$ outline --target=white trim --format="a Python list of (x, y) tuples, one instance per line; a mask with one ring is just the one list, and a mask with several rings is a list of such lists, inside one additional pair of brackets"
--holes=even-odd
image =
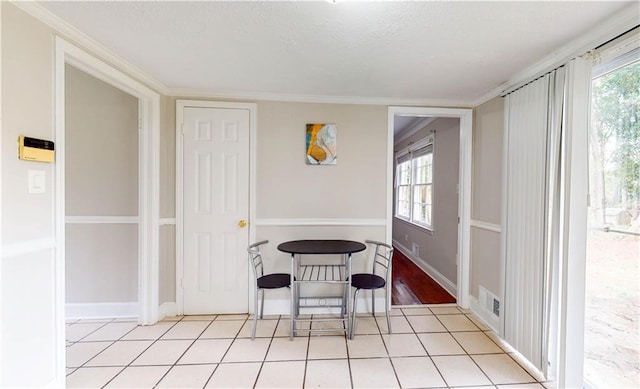
[(469, 101), (438, 99), (410, 98), (376, 97), (350, 96), (313, 95), (297, 94), (285, 94), (261, 92), (208, 91), (204, 90), (184, 88), (170, 88), (167, 94), (184, 98), (205, 99), (217, 99), (228, 100), (230, 99), (260, 101), (298, 102), (309, 103), (345, 104), (364, 105), (397, 105), (438, 106), (448, 107), (469, 106)]
[(117, 303), (67, 303), (65, 306), (65, 314), (66, 320), (81, 319), (94, 319), (117, 318), (137, 318), (140, 311), (139, 304), (138, 302), (121, 302)]
[(289, 219), (282, 218), (284, 219), (256, 219), (253, 224), (256, 226), (386, 226), (386, 219), (307, 219), (303, 218)]
[(62, 35), (66, 36), (89, 51), (99, 56), (121, 71), (130, 75), (136, 79), (164, 94), (168, 94), (169, 89), (159, 81), (153, 78), (134, 65), (96, 41), (78, 29), (51, 12), (41, 5), (36, 2), (26, 1), (16, 1), (11, 3), (58, 32)]
[(478, 299), (473, 296), (470, 296), (470, 304), (469, 308), (486, 326), (492, 330), (497, 334), (499, 333), (498, 331), (500, 324), (500, 320), (483, 308), (480, 303)]
[(160, 218), (159, 221), (159, 225), (162, 226), (171, 225), (175, 225), (176, 223), (176, 218)]
[(470, 226), (473, 227), (481, 229), (498, 233), (501, 233), (501, 225), (472, 219), (470, 222)]
[[(56, 263), (60, 269), (64, 269), (65, 253), (65, 80), (65, 64), (70, 64), (99, 79), (138, 98), (139, 102), (139, 166), (138, 201), (139, 224), (138, 268), (140, 312), (138, 321), (142, 324), (154, 324), (157, 320), (159, 280), (159, 230), (158, 226), (159, 204), (159, 144), (160, 96), (154, 91), (110, 65), (89, 54), (82, 49), (56, 36), (55, 41), (55, 137), (57, 145), (55, 180), (56, 193), (54, 202), (56, 231)], [(60, 270), (58, 290), (62, 297), (58, 302), (64, 307), (64, 270)], [(64, 355), (64, 347), (58, 352)]]
[(463, 308), (467, 308), (469, 299), (470, 257), (470, 230), (471, 198), (472, 128), (473, 110), (460, 108), (409, 107), (389, 107), (388, 116), (388, 136), (387, 177), (387, 219), (389, 240), (391, 238), (393, 199), (393, 132), (395, 115), (403, 115), (439, 117), (452, 117), (460, 119), (459, 192), (458, 213), (460, 220), (458, 230), (458, 259), (457, 292), (456, 297), (458, 305)]
[[(593, 74), (594, 78), (602, 75), (629, 64), (638, 59), (638, 50), (640, 47), (640, 27), (595, 50), (591, 53), (593, 58)], [(602, 70), (605, 68), (606, 72)]]
[(574, 58), (584, 54), (589, 51), (622, 34), (638, 25), (638, 6), (636, 1), (592, 28), (577, 38), (567, 43), (539, 61), (517, 73), (508, 81), (486, 93), (478, 99), (470, 103), (472, 106), (476, 107), (502, 94), (516, 89), (525, 84)]
[(65, 223), (70, 224), (135, 224), (139, 223), (139, 217), (135, 216), (66, 216)]
[(13, 243), (2, 247), (2, 258), (4, 259), (21, 256), (29, 254), (46, 250), (54, 249), (56, 246), (56, 241), (54, 237), (50, 237), (48, 238), (29, 240)]
[[(4, 248), (2, 245), (2, 226), (3, 222), (2, 215), (2, 180), (0, 180), (0, 258), (4, 258)], [(2, 10), (3, 6), (0, 3), (0, 85), (4, 85), (2, 83)], [(4, 336), (3, 329), (3, 316), (2, 312), (5, 311), (2, 309), (3, 297), (2, 289), (0, 286), (0, 340)], [(60, 374), (62, 370), (56, 363), (55, 383), (56, 383), (62, 387), (64, 380)], [(1, 140), (3, 132), (2, 128), (2, 94), (0, 90), (0, 151), (2, 148), (2, 140)], [(3, 375), (4, 366), (2, 353), (0, 351), (0, 386), (4, 382)], [(0, 263), (0, 280), (2, 280), (2, 266)], [(56, 329), (56, 341), (61, 333)], [(2, 172), (2, 158), (0, 158), (0, 172)]]
[[(253, 103), (212, 101), (188, 100), (176, 100), (176, 211), (175, 223), (176, 227), (176, 300), (175, 304), (177, 314), (182, 314), (184, 310), (184, 295), (182, 285), (184, 262), (184, 214), (183, 210), (184, 202), (183, 194), (184, 186), (183, 163), (183, 122), (184, 108), (189, 107), (240, 109), (248, 110), (250, 115), (249, 144), (249, 241), (253, 241), (256, 233), (255, 223), (256, 215), (256, 179), (257, 163), (256, 159), (257, 151), (257, 104)], [(253, 295), (249, 292), (249, 300)]]
[(175, 302), (166, 302), (162, 304), (161, 304), (159, 308), (159, 320), (161, 320), (166, 317), (171, 316), (177, 316), (178, 314), (178, 310), (177, 306)]
[(457, 288), (455, 284), (422, 259), (414, 256), (409, 249), (404, 246), (398, 241), (394, 240), (392, 245), (395, 247), (404, 255), (428, 275), (437, 283), (453, 296), (457, 296)]

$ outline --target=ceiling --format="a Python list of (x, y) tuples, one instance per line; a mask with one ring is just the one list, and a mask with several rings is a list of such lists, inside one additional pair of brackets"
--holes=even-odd
[(463, 105), (468, 105), (510, 80), (513, 76), (577, 38), (630, 3), (610, 1), (568, 2), (545, 1), (541, 2), (361, 2), (338, 0), (335, 5), (328, 1), (306, 2), (104, 2), (98, 1), (44, 2), (40, 4), (172, 91), (226, 94), (238, 96), (323, 96), (337, 99), (346, 98), (435, 101)]

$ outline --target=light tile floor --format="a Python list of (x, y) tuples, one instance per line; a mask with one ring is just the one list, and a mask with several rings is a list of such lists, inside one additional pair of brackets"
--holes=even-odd
[(291, 388), (314, 387), (337, 388), (435, 388), (458, 387), (507, 388), (554, 388), (554, 383), (539, 381), (518, 362), (518, 356), (480, 321), (469, 312), (454, 306), (415, 306), (411, 307), (394, 307), (392, 311), (392, 334), (388, 334), (385, 317), (358, 316), (354, 340), (347, 340), (343, 334), (301, 335), (289, 341), (289, 321), (287, 316), (271, 316), (259, 321), (255, 341), (250, 340), (252, 319), (249, 315), (221, 315), (170, 317), (153, 326), (138, 326), (131, 320), (80, 320), (67, 322), (67, 386), (89, 388), (112, 387), (145, 388)]

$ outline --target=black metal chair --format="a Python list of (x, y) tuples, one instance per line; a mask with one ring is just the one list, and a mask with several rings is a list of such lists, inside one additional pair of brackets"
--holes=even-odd
[(390, 307), (388, 287), (390, 283), (390, 276), (393, 253), (393, 247), (387, 244), (380, 242), (366, 239), (365, 243), (374, 245), (373, 264), (372, 273), (358, 273), (352, 275), (351, 285), (355, 290), (352, 308), (352, 313), (351, 328), (349, 338), (353, 338), (356, 321), (356, 317), (357, 297), (360, 289), (372, 290), (372, 313), (375, 318), (375, 290), (385, 288), (385, 311), (388, 329), (391, 334), (391, 327), (389, 315)]
[[(291, 286), (290, 274), (284, 273), (278, 273), (264, 274), (263, 258), (259, 247), (268, 243), (268, 240), (263, 240), (249, 245), (247, 249), (250, 264), (255, 281), (254, 288), (255, 293), (254, 296), (254, 316), (252, 332), (252, 340), (255, 339), (256, 328), (257, 324), (258, 312), (261, 320), (263, 318), (264, 304), (264, 290), (269, 289), (277, 289)], [(258, 292), (262, 292), (260, 311), (258, 311)]]

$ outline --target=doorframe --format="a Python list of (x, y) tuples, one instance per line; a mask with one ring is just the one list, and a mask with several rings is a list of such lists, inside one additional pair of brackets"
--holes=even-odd
[[(56, 317), (59, 322), (64, 323), (65, 311), (65, 246), (66, 242), (65, 175), (65, 65), (69, 64), (137, 98), (139, 102), (139, 138), (138, 203), (138, 289), (139, 323), (145, 325), (154, 324), (158, 321), (159, 282), (159, 152), (160, 98), (159, 94), (113, 67), (56, 35), (55, 40), (54, 75), (54, 96), (56, 157), (54, 187), (54, 200), (56, 247), (56, 294), (57, 298)], [(64, 339), (64, 325), (62, 325), (59, 336)], [(64, 346), (60, 352), (64, 355)]]
[[(198, 108), (211, 108), (248, 110), (250, 115), (249, 132), (249, 216), (248, 222), (250, 243), (254, 239), (256, 227), (254, 223), (256, 214), (256, 188), (257, 122), (257, 104), (253, 103), (209, 101), (203, 100), (176, 100), (176, 205), (175, 209), (176, 219), (176, 266), (175, 270), (176, 278), (176, 314), (181, 316), (184, 312), (184, 295), (182, 286), (184, 270), (184, 214), (183, 210), (184, 202), (184, 185), (183, 166), (184, 149), (183, 131), (184, 109), (189, 107)], [(251, 292), (248, 299), (252, 298)]]
[(386, 233), (388, 240), (392, 240), (393, 211), (394, 141), (394, 119), (395, 115), (426, 117), (437, 117), (456, 118), (460, 119), (459, 180), (458, 214), (460, 219), (458, 226), (458, 243), (456, 296), (457, 304), (465, 310), (469, 307), (470, 250), (471, 198), (472, 128), (473, 109), (455, 108), (421, 107), (401, 107), (389, 106), (388, 111), (387, 160), (387, 211), (386, 215), (387, 225)]

